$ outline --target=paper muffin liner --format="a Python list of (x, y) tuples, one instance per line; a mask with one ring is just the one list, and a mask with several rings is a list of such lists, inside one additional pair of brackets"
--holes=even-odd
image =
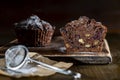
[(48, 31), (44, 31), (38, 30), (37, 32), (36, 30), (36, 35), (35, 46), (46, 46), (50, 44), (51, 42), (52, 37), (54, 32), (54, 30)]
[(47, 30), (49, 31), (42, 30), (44, 31), (40, 30), (36, 30), (22, 29), (15, 29), (17, 40), (18, 38), (18, 43), (21, 44), (31, 47), (40, 47), (49, 45), (51, 42), (52, 37), (54, 32), (54, 30)]

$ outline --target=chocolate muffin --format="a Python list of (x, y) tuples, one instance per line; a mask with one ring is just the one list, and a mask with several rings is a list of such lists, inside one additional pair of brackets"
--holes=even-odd
[(89, 18), (85, 16), (81, 16), (78, 20), (75, 20), (70, 22), (65, 25), (65, 27), (62, 27), (60, 30), (61, 33), (64, 39), (65, 46), (67, 50), (68, 53), (75, 52), (98, 52), (102, 51), (105, 37), (107, 32), (107, 28), (103, 25), (102, 24), (101, 22), (96, 22), (95, 19), (89, 19)]
[(55, 29), (55, 27), (53, 27), (50, 25), (51, 24), (45, 21), (40, 19), (38, 16), (34, 15), (33, 16), (29, 16), (31, 17), (26, 20), (22, 21), (18, 23), (15, 23), (15, 28), (16, 36), (18, 40), (18, 43), (28, 46), (33, 47), (37, 47), (46, 46), (50, 44), (51, 40), (52, 37)]

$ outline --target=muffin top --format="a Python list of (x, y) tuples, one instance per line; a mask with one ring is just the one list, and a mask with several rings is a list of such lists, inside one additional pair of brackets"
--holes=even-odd
[(35, 30), (39, 29), (44, 30), (53, 30), (53, 28), (51, 24), (45, 21), (40, 19), (37, 15), (32, 15), (34, 16), (31, 16), (25, 20), (22, 21), (18, 23), (15, 23), (15, 27), (17, 28), (28, 29)]
[(89, 30), (88, 31), (94, 28), (96, 28), (100, 27), (104, 29), (105, 29), (107, 28), (103, 25), (102, 24), (101, 22), (98, 22), (94, 19), (89, 19), (89, 18), (85, 16), (81, 16), (78, 20), (74, 20), (70, 22), (65, 25), (65, 29), (66, 27), (70, 28), (68, 27), (72, 28), (81, 27), (81, 31), (85, 30)]

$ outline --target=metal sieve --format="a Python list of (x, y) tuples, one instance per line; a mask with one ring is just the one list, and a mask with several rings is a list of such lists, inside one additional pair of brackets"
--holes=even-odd
[(70, 70), (66, 70), (55, 67), (42, 62), (34, 60), (35, 59), (31, 59), (28, 55), (28, 51), (29, 52), (27, 48), (25, 46), (21, 45), (16, 45), (18, 46), (13, 46), (8, 49), (7, 50), (5, 53), (6, 68), (12, 70), (16, 70), (22, 67), (25, 63), (34, 62), (45, 68), (52, 70), (59, 73), (67, 75), (72, 76), (76, 79), (79, 78), (81, 78), (81, 74), (79, 73), (73, 72)]

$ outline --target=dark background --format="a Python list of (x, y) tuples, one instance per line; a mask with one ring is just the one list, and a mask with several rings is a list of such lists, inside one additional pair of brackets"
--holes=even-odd
[(4, 44), (14, 39), (15, 39), (14, 26), (13, 24), (16, 22), (18, 22), (25, 19), (34, 14), (39, 16), (40, 18), (49, 22), (53, 25), (56, 26), (56, 30), (54, 35), (60, 35), (59, 30), (60, 27), (62, 27), (68, 22), (72, 20), (77, 19), (81, 16), (88, 16), (89, 18), (93, 18), (97, 20), (95, 21), (99, 21), (101, 22), (106, 26), (108, 27), (108, 33), (120, 33), (120, 0), (14, 0), (16, 1), (8, 0), (1, 0), (0, 3), (0, 45)]

